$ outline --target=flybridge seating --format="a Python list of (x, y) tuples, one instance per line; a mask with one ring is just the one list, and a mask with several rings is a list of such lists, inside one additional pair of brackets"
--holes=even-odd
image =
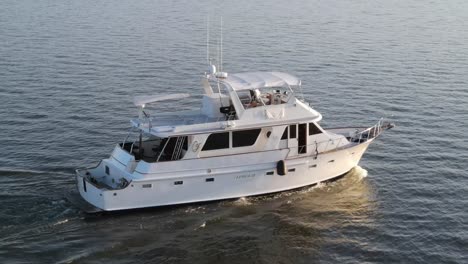
[(241, 102), (244, 109), (248, 109), (263, 106), (284, 104), (288, 102), (292, 95), (287, 89), (281, 88), (262, 88), (264, 89), (245, 90), (237, 91), (237, 94)]
[[(301, 81), (296, 77), (287, 73), (277, 72), (248, 72), (229, 75), (225, 74), (222, 79), (215, 74), (211, 74), (207, 76), (207, 79), (224, 85), (237, 111), (263, 106), (283, 104), (287, 103), (290, 99), (294, 97), (295, 89), (301, 87)], [(209, 95), (212, 91), (211, 87), (206, 87), (205, 92)], [(235, 104), (238, 99), (241, 104)]]

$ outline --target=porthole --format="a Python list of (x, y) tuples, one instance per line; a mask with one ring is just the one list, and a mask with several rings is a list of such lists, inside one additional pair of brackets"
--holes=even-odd
[(271, 131), (269, 131), (266, 133), (266, 137), (269, 138), (271, 135)]

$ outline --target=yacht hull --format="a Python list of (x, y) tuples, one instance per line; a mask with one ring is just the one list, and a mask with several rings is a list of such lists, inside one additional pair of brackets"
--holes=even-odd
[[(92, 182), (83, 171), (77, 170), (77, 184), (80, 195), (90, 204), (105, 211), (109, 211), (142, 208), (219, 200), (260, 195), (290, 190), (307, 186), (330, 180), (346, 173), (356, 166), (373, 139), (365, 142), (344, 148), (339, 148), (332, 151), (318, 154), (299, 155), (291, 157), (278, 150), (276, 155), (263, 155), (263, 162), (256, 161), (250, 164), (242, 160), (241, 156), (223, 160), (228, 160), (230, 164), (221, 168), (211, 169), (217, 165), (207, 166), (202, 163), (188, 165), (198, 169), (190, 170), (181, 170), (179, 161), (171, 161), (174, 172), (169, 172), (151, 177), (137, 177), (124, 188), (118, 189), (109, 189)], [(122, 175), (129, 173), (124, 166), (115, 159), (106, 160), (108, 166), (112, 166), (112, 170)], [(277, 164), (282, 159), (286, 166), (285, 175), (278, 175)], [(100, 164), (95, 170), (104, 170), (104, 166)], [(200, 170), (200, 166), (206, 168)]]

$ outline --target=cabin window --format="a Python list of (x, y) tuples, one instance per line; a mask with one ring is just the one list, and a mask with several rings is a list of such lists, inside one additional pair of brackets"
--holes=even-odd
[(214, 182), (214, 178), (206, 178), (205, 181), (208, 182)]
[(281, 138), (281, 140), (288, 139), (288, 127), (286, 127), (283, 134)]
[(105, 172), (108, 176), (110, 174), (110, 170), (108, 166), (105, 166)]
[(215, 150), (220, 149), (229, 148), (229, 132), (224, 132), (222, 133), (218, 133), (210, 134), (207, 139), (202, 149), (202, 151), (211, 150)]
[(274, 173), (274, 171), (270, 171), (265, 173), (267, 174), (265, 175), (273, 175)]
[(313, 123), (309, 123), (309, 135), (313, 135), (322, 133), (322, 131)]
[(144, 184), (143, 183), (142, 188), (152, 188), (152, 184)]
[(184, 137), (183, 142), (182, 149), (186, 151), (188, 150), (188, 137)]
[(241, 147), (250, 146), (254, 145), (260, 133), (261, 129), (252, 129), (254, 130), (250, 130), (236, 131), (232, 132), (232, 146), (235, 147)]
[(293, 169), (288, 169), (288, 172), (295, 172), (295, 168), (291, 168)]
[(175, 180), (174, 185), (182, 185), (183, 183), (183, 181), (176, 181)]
[(297, 134), (297, 125), (290, 125), (290, 138), (296, 138)]

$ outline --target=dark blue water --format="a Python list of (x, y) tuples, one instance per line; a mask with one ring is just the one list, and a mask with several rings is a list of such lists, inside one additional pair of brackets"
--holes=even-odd
[[(468, 156), (468, 2), (459, 0), (435, 1), (246, 1), (24, 1), (2, 0), (0, 13), (0, 263), (287, 263), (468, 263), (468, 185), (466, 167)], [(302, 78), (305, 97), (324, 115), (323, 126), (371, 125), (382, 116), (391, 117), (398, 125), (371, 146), (357, 169), (339, 181), (314, 188), (273, 196), (88, 217), (65, 198), (75, 191), (73, 169), (93, 165), (110, 154), (115, 143), (123, 139), (136, 112), (131, 102), (133, 95), (184, 92), (195, 94), (190, 100), (173, 105), (161, 104), (158, 109), (197, 109), (200, 97), (199, 78), (206, 68), (206, 15), (212, 20), (212, 56), (216, 56), (216, 45), (220, 16), (224, 21), (224, 69), (229, 72), (268, 70), (288, 71)]]

